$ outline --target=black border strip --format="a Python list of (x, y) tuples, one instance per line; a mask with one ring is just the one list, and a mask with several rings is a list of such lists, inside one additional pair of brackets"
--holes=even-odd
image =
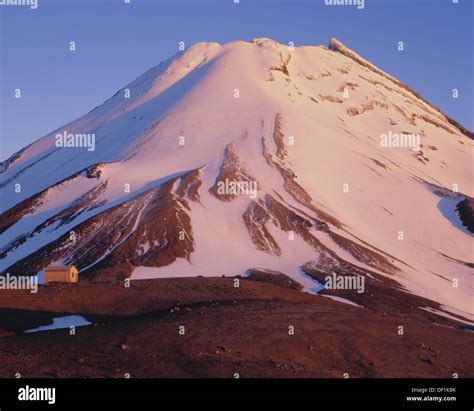
[[(163, 400), (199, 402), (213, 400), (223, 400), (227, 403), (244, 399), (271, 401), (291, 400), (293, 402), (305, 401), (317, 405), (375, 405), (397, 409), (436, 409), (443, 410), (472, 409), (474, 404), (474, 379), (5, 379), (0, 381), (0, 411), (13, 411), (25, 409), (86, 409), (94, 406), (135, 407), (139, 405), (156, 404), (158, 409), (164, 407)], [(43, 402), (18, 400), (19, 389), (27, 386), (38, 388), (56, 388), (56, 403), (52, 405)], [(407, 396), (420, 397), (456, 397), (456, 401), (407, 401)], [(412, 388), (427, 389), (425, 393), (413, 392)]]

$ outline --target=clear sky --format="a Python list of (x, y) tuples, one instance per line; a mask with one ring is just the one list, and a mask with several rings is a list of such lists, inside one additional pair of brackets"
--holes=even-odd
[[(38, 0), (38, 8), (33, 10), (26, 6), (0, 6), (0, 160), (4, 160), (24, 146), (84, 114), (110, 97), (119, 89), (149, 69), (177, 52), (179, 40), (189, 45), (201, 41), (216, 41), (222, 43), (238, 39), (249, 40), (256, 37), (269, 37), (283, 43), (294, 42), (296, 46), (326, 44), (334, 36), (364, 57), (417, 91), (429, 101), (472, 130), (473, 126), (473, 20), (474, 0), (429, 0), (365, 0), (365, 7), (359, 11), (356, 6), (326, 6), (324, 0), (242, 0), (236, 5), (233, 0), (131, 0), (129, 5), (123, 0)], [(76, 41), (76, 52), (69, 52), (69, 41)], [(452, 88), (459, 88), (459, 99), (452, 99)], [(405, 51), (397, 51), (397, 41), (404, 41)], [(15, 99), (14, 91), (21, 88), (22, 98)]]

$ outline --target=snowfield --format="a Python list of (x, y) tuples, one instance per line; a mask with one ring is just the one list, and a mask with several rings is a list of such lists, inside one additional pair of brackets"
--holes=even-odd
[[(76, 264), (84, 276), (97, 270), (121, 266), (133, 280), (161, 277), (243, 275), (252, 267), (283, 272), (311, 290), (316, 284), (301, 268), (307, 263), (329, 261), (336, 268), (348, 262), (367, 271), (393, 278), (409, 291), (439, 303), (445, 312), (474, 320), (473, 235), (461, 222), (455, 206), (465, 198), (473, 198), (473, 135), (388, 74), (370, 64), (336, 40), (331, 40), (330, 49), (323, 46), (288, 47), (264, 38), (225, 44), (199, 43), (146, 72), (91, 112), (33, 143), (2, 164), (0, 176), (0, 240), (0, 272), (34, 274), (53, 262)], [(246, 195), (219, 196), (213, 188), (223, 177), (237, 181), (255, 181), (258, 185), (257, 199)], [(95, 134), (95, 151), (82, 147), (55, 147), (56, 134)], [(390, 133), (418, 135), (422, 144), (418, 151), (408, 147), (383, 147), (380, 136)]]

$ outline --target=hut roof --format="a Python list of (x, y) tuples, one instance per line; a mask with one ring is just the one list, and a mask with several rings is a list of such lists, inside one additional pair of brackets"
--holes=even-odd
[(45, 267), (45, 270), (52, 271), (59, 271), (68, 270), (75, 267), (74, 265), (70, 265), (52, 266), (53, 265)]

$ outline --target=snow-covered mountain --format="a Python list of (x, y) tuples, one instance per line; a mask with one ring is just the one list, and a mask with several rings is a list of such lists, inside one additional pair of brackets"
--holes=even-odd
[[(156, 277), (238, 275), (254, 268), (283, 272), (311, 290), (315, 285), (310, 273), (375, 273), (395, 280), (411, 292), (437, 302), (448, 312), (470, 318), (473, 313), (473, 239), (468, 227), (472, 218), (473, 134), (418, 95), (332, 38), (329, 46), (290, 47), (262, 37), (249, 42), (199, 43), (146, 72), (86, 115), (27, 146), (1, 165), (0, 273), (35, 274), (51, 263), (77, 264), (83, 277), (115, 276), (136, 279)], [(89, 135), (74, 147), (58, 147), (58, 135)], [(419, 138), (419, 146), (396, 147), (405, 137)], [(76, 147), (80, 143), (95, 142), (87, 147)], [(468, 212), (460, 214), (460, 202)]]

